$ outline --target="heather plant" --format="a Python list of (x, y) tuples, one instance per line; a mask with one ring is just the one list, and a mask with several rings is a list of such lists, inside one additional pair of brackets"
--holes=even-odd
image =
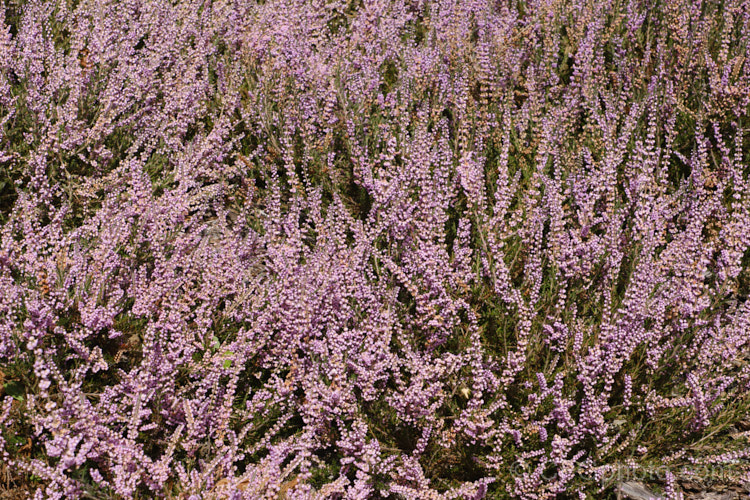
[(704, 1), (436, 1), (3, 0), (0, 17), (0, 467), (6, 490), (37, 498), (600, 498), (613, 494), (615, 478), (657, 467), (667, 471), (655, 485), (667, 499), (684, 498), (678, 483), (700, 467), (721, 467), (731, 482), (750, 481), (750, 191), (749, 187), (750, 1)]

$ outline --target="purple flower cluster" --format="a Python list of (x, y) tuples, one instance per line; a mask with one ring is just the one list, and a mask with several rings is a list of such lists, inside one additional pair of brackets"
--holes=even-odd
[[(591, 483), (622, 458), (733, 464), (749, 474), (750, 443), (707, 457), (691, 445), (713, 436), (712, 426), (747, 419), (750, 402), (750, 167), (750, 0), (676, 1), (298, 0), (4, 0), (0, 6), (0, 287), (0, 460), (35, 498), (551, 498), (586, 494), (608, 485)], [(675, 477), (670, 473), (665, 495), (681, 498)]]

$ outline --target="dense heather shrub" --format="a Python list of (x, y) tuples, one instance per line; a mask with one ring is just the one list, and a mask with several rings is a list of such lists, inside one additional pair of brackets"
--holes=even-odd
[(748, 440), (726, 440), (728, 427), (750, 416), (750, 251), (749, 107), (750, 101), (750, 0), (367, 0), (49, 0), (2, 0), (0, 24), (0, 462), (11, 483), (41, 498), (507, 498), (602, 497), (611, 469), (653, 463), (671, 466), (665, 495), (679, 498), (674, 475), (694, 464), (728, 464), (748, 480)]

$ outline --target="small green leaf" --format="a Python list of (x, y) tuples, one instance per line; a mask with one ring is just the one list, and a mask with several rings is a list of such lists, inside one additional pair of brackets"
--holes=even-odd
[(15, 399), (19, 401), (23, 401), (25, 394), (24, 387), (22, 383), (18, 381), (9, 381), (3, 385), (5, 393), (9, 395)]
[(224, 361), (223, 365), (226, 369), (230, 368), (232, 364), (232, 360), (230, 359), (228, 359)]

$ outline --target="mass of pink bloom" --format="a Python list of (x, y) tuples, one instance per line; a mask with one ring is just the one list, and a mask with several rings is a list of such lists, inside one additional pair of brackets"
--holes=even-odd
[(739, 481), (750, 481), (750, 442), (746, 433), (730, 436), (750, 412), (750, 0), (0, 0), (0, 486), (35, 499), (599, 499), (613, 493), (612, 471), (657, 464), (668, 468), (661, 498), (683, 499), (677, 479), (697, 464), (727, 467)]

